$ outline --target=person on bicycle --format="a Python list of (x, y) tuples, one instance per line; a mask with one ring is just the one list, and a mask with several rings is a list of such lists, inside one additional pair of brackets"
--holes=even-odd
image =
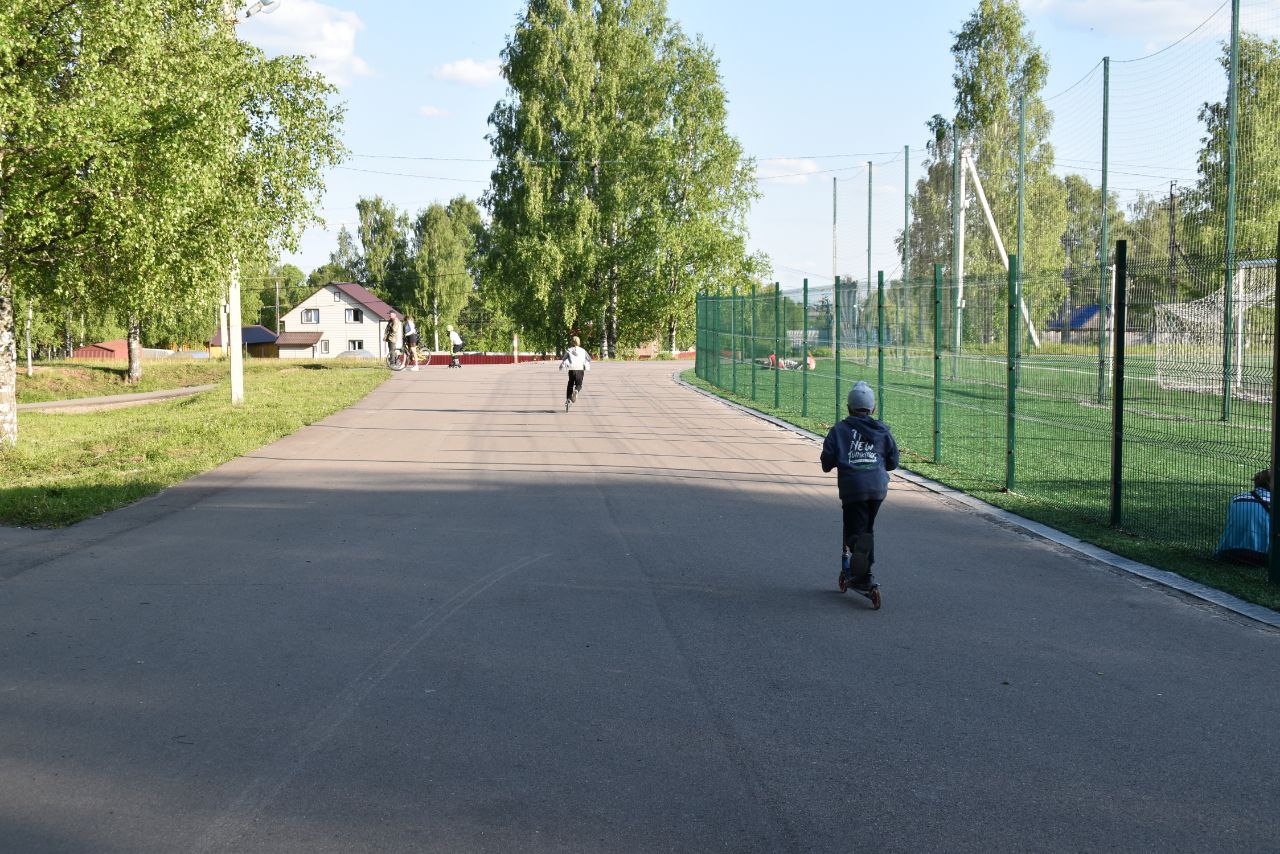
[(415, 371), (419, 371), (418, 362), (418, 349), (419, 337), (416, 325), (412, 316), (406, 312), (404, 326), (404, 343), (407, 348), (411, 362), (410, 370)]

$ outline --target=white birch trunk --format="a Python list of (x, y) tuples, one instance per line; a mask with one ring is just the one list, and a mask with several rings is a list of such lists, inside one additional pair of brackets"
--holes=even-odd
[(131, 315), (128, 320), (127, 344), (128, 354), (128, 364), (127, 383), (137, 383), (142, 376), (140, 330), (140, 322), (135, 315)]
[(16, 341), (13, 308), (13, 294), (7, 275), (0, 270), (0, 448), (16, 446), (18, 433), (16, 393), (17, 364), (16, 359)]

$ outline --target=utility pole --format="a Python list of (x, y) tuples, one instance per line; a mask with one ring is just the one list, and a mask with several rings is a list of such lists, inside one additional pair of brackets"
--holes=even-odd
[(871, 257), (872, 247), (872, 197), (873, 175), (873, 161), (867, 161), (867, 279), (866, 279), (868, 291), (870, 290), (872, 279), (872, 261)]
[[(839, 285), (839, 277), (837, 263), (837, 180), (833, 175), (832, 182), (832, 247), (833, 277), (834, 287), (838, 291)], [(838, 362), (838, 355), (834, 353), (837, 337), (837, 323), (836, 314), (832, 314), (831, 338), (833, 353)], [(832, 295), (834, 300), (838, 304), (838, 293)]]
[(434, 232), (430, 237), (430, 255), (428, 261), (428, 273), (430, 281), (432, 306), (433, 336), (433, 353), (439, 351), (438, 330), (438, 303), (437, 299), (438, 285), (438, 260), (435, 249), (434, 238)]
[(833, 281), (838, 274), (837, 259), (837, 179), (833, 176), (832, 181), (832, 257)]
[(275, 296), (275, 332), (278, 336), (280, 332), (280, 290), (279, 279), (277, 276), (274, 280)]
[(1177, 247), (1176, 238), (1176, 221), (1175, 192), (1176, 182), (1171, 180), (1169, 196), (1169, 263), (1168, 273), (1169, 283), (1169, 302), (1175, 302), (1177, 292), (1176, 283), (1177, 271), (1176, 256)]

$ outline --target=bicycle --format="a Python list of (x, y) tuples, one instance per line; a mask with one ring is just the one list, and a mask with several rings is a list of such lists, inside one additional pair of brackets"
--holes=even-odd
[(408, 367), (414, 366), (431, 365), (431, 354), (426, 354), (425, 359), (420, 352), (416, 360), (411, 361), (408, 348), (393, 348), (389, 350), (386, 361), (389, 368), (393, 371), (399, 372)]

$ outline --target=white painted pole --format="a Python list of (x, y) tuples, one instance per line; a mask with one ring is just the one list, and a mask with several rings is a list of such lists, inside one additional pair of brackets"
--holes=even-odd
[[(966, 154), (962, 155), (967, 171), (973, 176), (975, 192), (985, 216), (986, 222), (995, 242), (1001, 263), (1007, 273), (1009, 268), (1008, 255), (1002, 240), (984, 191), (982, 183), (972, 159)], [(1021, 312), (1034, 346), (1039, 349), (1040, 344), (1038, 335), (1034, 325), (1029, 316), (1025, 301), (1020, 299), (1020, 306)]]
[(961, 350), (964, 301), (964, 272), (967, 199), (967, 191), (966, 172), (962, 164), (969, 158), (969, 146), (962, 146), (960, 155), (962, 163), (959, 179), (959, 221), (956, 239), (958, 247), (956, 266), (956, 281), (957, 291), (956, 295), (953, 355), (953, 365), (955, 365)]
[(227, 340), (229, 348), (231, 375), (231, 403), (236, 406), (244, 403), (243, 351), (242, 344), (241, 289), (238, 260), (233, 260), (232, 265), (228, 298), (229, 312), (228, 324), (229, 328), (229, 336)]
[(219, 336), (221, 353), (219, 354), (220, 358), (226, 358), (229, 353), (229, 302), (224, 292), (224, 296), (219, 306)]
[(33, 303), (29, 302), (26, 323), (26, 374), (29, 378), (33, 376), (32, 347), (31, 342), (31, 332), (33, 321)]

